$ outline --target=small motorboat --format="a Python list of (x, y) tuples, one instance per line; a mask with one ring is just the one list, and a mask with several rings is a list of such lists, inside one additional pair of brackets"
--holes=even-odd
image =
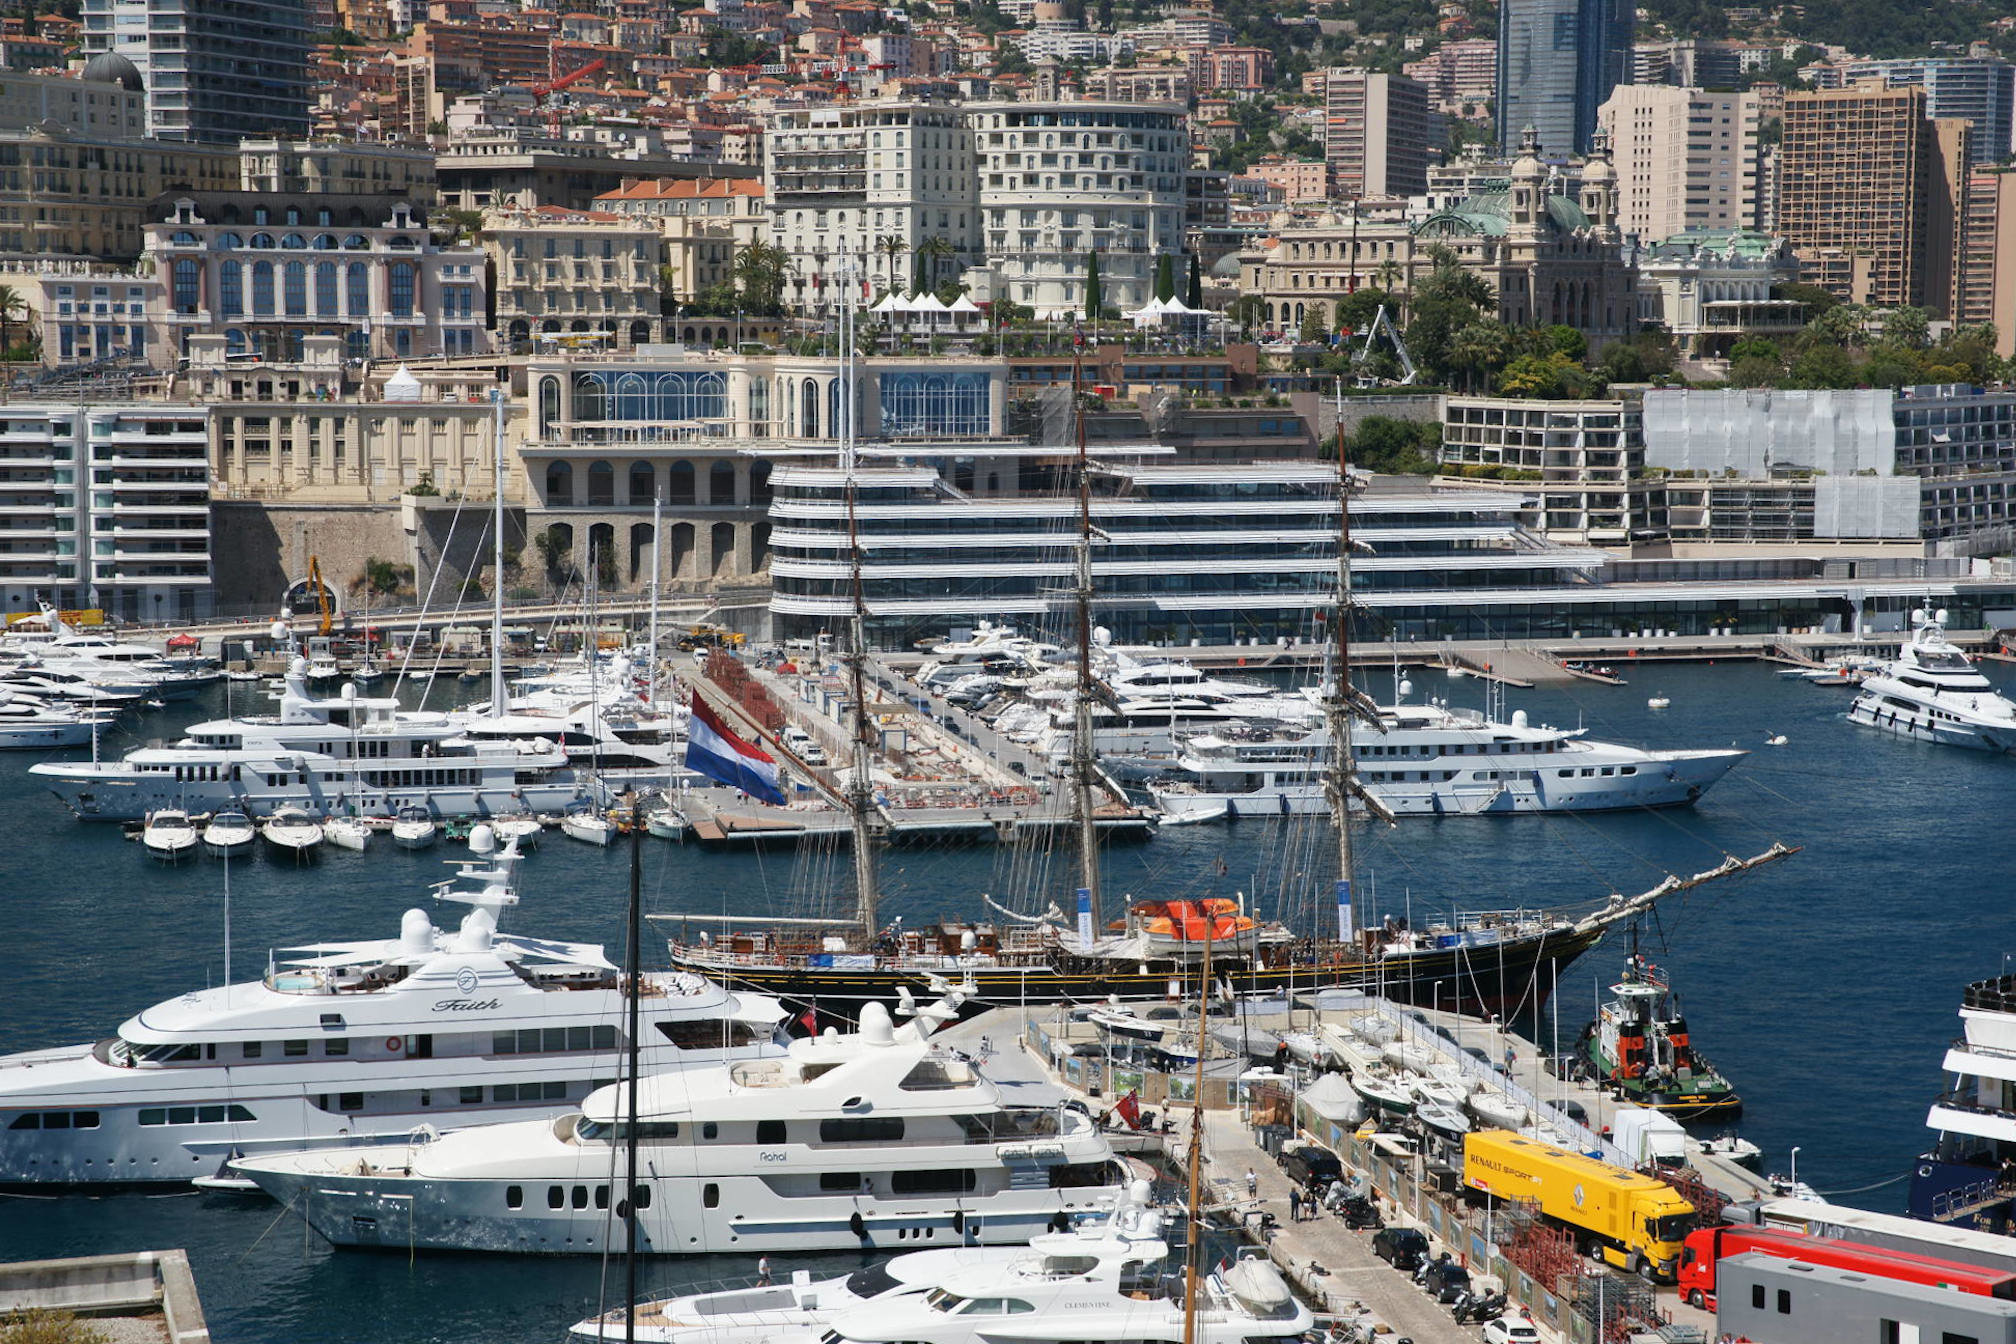
[(172, 863), (196, 853), (200, 840), (198, 829), (186, 810), (163, 808), (147, 815), (141, 838), (143, 845), (152, 857)]
[(368, 655), (357, 663), (352, 672), (351, 679), (361, 685), (372, 684), (382, 679), (386, 674), (386, 670), (372, 657)]
[(1464, 1136), (1471, 1132), (1472, 1124), (1460, 1107), (1424, 1100), (1416, 1107), (1415, 1116), (1418, 1121), (1445, 1141), (1460, 1144)]
[(212, 815), (201, 836), (203, 847), (212, 856), (225, 857), (246, 853), (253, 847), (258, 835), (257, 827), (243, 811), (225, 810)]
[(1404, 1080), (1389, 1074), (1367, 1071), (1352, 1074), (1351, 1085), (1371, 1110), (1394, 1116), (1411, 1115), (1416, 1105), (1414, 1095)]
[(1699, 1141), (1700, 1150), (1705, 1154), (1717, 1155), (1735, 1164), (1754, 1171), (1760, 1170), (1762, 1163), (1762, 1149), (1757, 1145), (1732, 1132)]
[(1765, 739), (1766, 745), (1775, 746), (1782, 746), (1787, 744), (1788, 738), (1783, 734), (1768, 734)]
[(345, 816), (329, 818), (323, 825), (324, 836), (333, 846), (355, 852), (364, 852), (367, 848), (373, 829), (360, 818)]
[(402, 848), (416, 850), (432, 846), (438, 838), (439, 828), (428, 808), (417, 805), (408, 805), (399, 809), (391, 825), (391, 834), (395, 844)]
[(528, 812), (523, 812), (493, 817), (488, 824), (492, 829), (496, 842), (501, 845), (516, 839), (520, 852), (536, 847), (543, 830), (543, 825), (536, 816)]
[(565, 835), (584, 842), (604, 846), (611, 844), (616, 834), (616, 826), (608, 818), (590, 809), (581, 809), (568, 812), (562, 819), (560, 828)]
[(1511, 1130), (1520, 1130), (1528, 1124), (1531, 1118), (1526, 1106), (1493, 1089), (1481, 1088), (1468, 1097), (1467, 1109), (1480, 1125)]
[(306, 863), (316, 854), (325, 838), (324, 828), (312, 815), (298, 806), (288, 805), (278, 809), (266, 819), (261, 831), (262, 836), (276, 857)]
[(1656, 710), (1662, 710), (1670, 707), (1671, 701), (1669, 697), (1650, 697), (1647, 702), (1647, 707)]

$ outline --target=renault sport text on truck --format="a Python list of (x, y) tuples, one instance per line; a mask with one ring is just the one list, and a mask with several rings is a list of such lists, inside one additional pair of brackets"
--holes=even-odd
[(1697, 1223), (1695, 1207), (1665, 1183), (1545, 1142), (1506, 1131), (1487, 1131), (1468, 1134), (1464, 1142), (1464, 1181), (1467, 1188), (1504, 1200), (1532, 1203), (1548, 1221), (1573, 1232), (1582, 1251), (1599, 1253), (1604, 1262), (1660, 1282), (1674, 1282), (1685, 1236)]

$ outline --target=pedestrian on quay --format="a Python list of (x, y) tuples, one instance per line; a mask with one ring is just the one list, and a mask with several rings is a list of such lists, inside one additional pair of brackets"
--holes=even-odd
[(1246, 1171), (1245, 1180), (1249, 1198), (1257, 1198), (1257, 1173), (1249, 1166)]
[(1291, 1222), (1301, 1222), (1302, 1218), (1303, 1199), (1299, 1189), (1291, 1187), (1289, 1201)]

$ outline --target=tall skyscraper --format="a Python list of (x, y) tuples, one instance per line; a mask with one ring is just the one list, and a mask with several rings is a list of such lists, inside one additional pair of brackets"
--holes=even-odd
[(1619, 187), (1619, 222), (1622, 229), (1651, 244), (1690, 228), (1749, 229), (1761, 227), (1758, 197), (1760, 116), (1757, 97), (1751, 93), (1713, 92), (1655, 84), (1618, 86), (1599, 110), (1599, 120), (1610, 137)]
[(1792, 243), (1802, 262), (1802, 275), (1849, 302), (1879, 307), (1920, 306), (1939, 317), (1950, 316), (1958, 307), (1960, 235), (1965, 221), (1969, 122), (1928, 118), (1925, 90), (1866, 81), (1844, 89), (1792, 93), (1785, 100), (1776, 229)]
[(1543, 154), (1555, 158), (1586, 153), (1597, 124), (1597, 111), (1616, 86), (1631, 82), (1632, 39), (1635, 11), (1632, 0), (1501, 0), (1496, 97), (1497, 133), (1500, 152), (1509, 158), (1519, 150), (1525, 126), (1536, 128)]
[(1428, 165), (1438, 160), (1447, 132), (1443, 114), (1431, 109), (1428, 86), (1407, 77), (1342, 67), (1329, 70), (1325, 82), (1325, 154), (1332, 193), (1343, 200), (1364, 197), (1402, 197), (1426, 193)]
[(306, 0), (82, 0), (83, 41), (87, 54), (114, 53), (129, 59), (139, 72), (147, 93), (150, 134), (161, 139), (229, 143), (248, 137), (306, 138), (310, 129), (308, 68), (311, 40)]
[(1843, 68), (1844, 84), (1874, 78), (1896, 86), (1922, 87), (1927, 94), (1927, 115), (1936, 119), (1961, 118), (1974, 122), (1970, 160), (1976, 165), (1997, 163), (2009, 157), (2016, 128), (2016, 65), (1990, 57), (1924, 58), (1853, 62)]

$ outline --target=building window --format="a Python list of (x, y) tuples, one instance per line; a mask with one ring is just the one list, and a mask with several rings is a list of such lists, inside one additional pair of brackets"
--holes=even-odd
[(241, 264), (234, 260), (221, 263), (219, 270), (219, 312), (222, 317), (235, 317), (243, 315), (243, 277)]
[(307, 275), (305, 263), (293, 261), (285, 264), (283, 300), (285, 313), (289, 316), (307, 316)]
[(366, 264), (361, 262), (351, 262), (347, 270), (347, 298), (348, 315), (352, 317), (367, 316), (370, 312), (370, 295), (369, 270)]
[(389, 267), (389, 303), (391, 315), (395, 317), (409, 317), (413, 315), (415, 299), (415, 268), (411, 262), (396, 262)]
[(339, 314), (337, 269), (334, 263), (322, 262), (315, 266), (315, 313), (320, 316), (334, 316)]
[(597, 461), (590, 464), (588, 471), (588, 505), (593, 506), (612, 506), (614, 502), (614, 470), (607, 461)]
[(262, 260), (254, 263), (252, 267), (252, 311), (255, 316), (272, 316), (275, 311), (274, 267), (272, 261)]
[(193, 259), (179, 259), (173, 265), (173, 300), (176, 313), (182, 315), (195, 315), (199, 309), (201, 264)]
[(889, 436), (944, 435), (984, 436), (989, 430), (989, 376), (983, 373), (928, 374), (912, 372), (882, 373), (881, 378), (882, 433)]

